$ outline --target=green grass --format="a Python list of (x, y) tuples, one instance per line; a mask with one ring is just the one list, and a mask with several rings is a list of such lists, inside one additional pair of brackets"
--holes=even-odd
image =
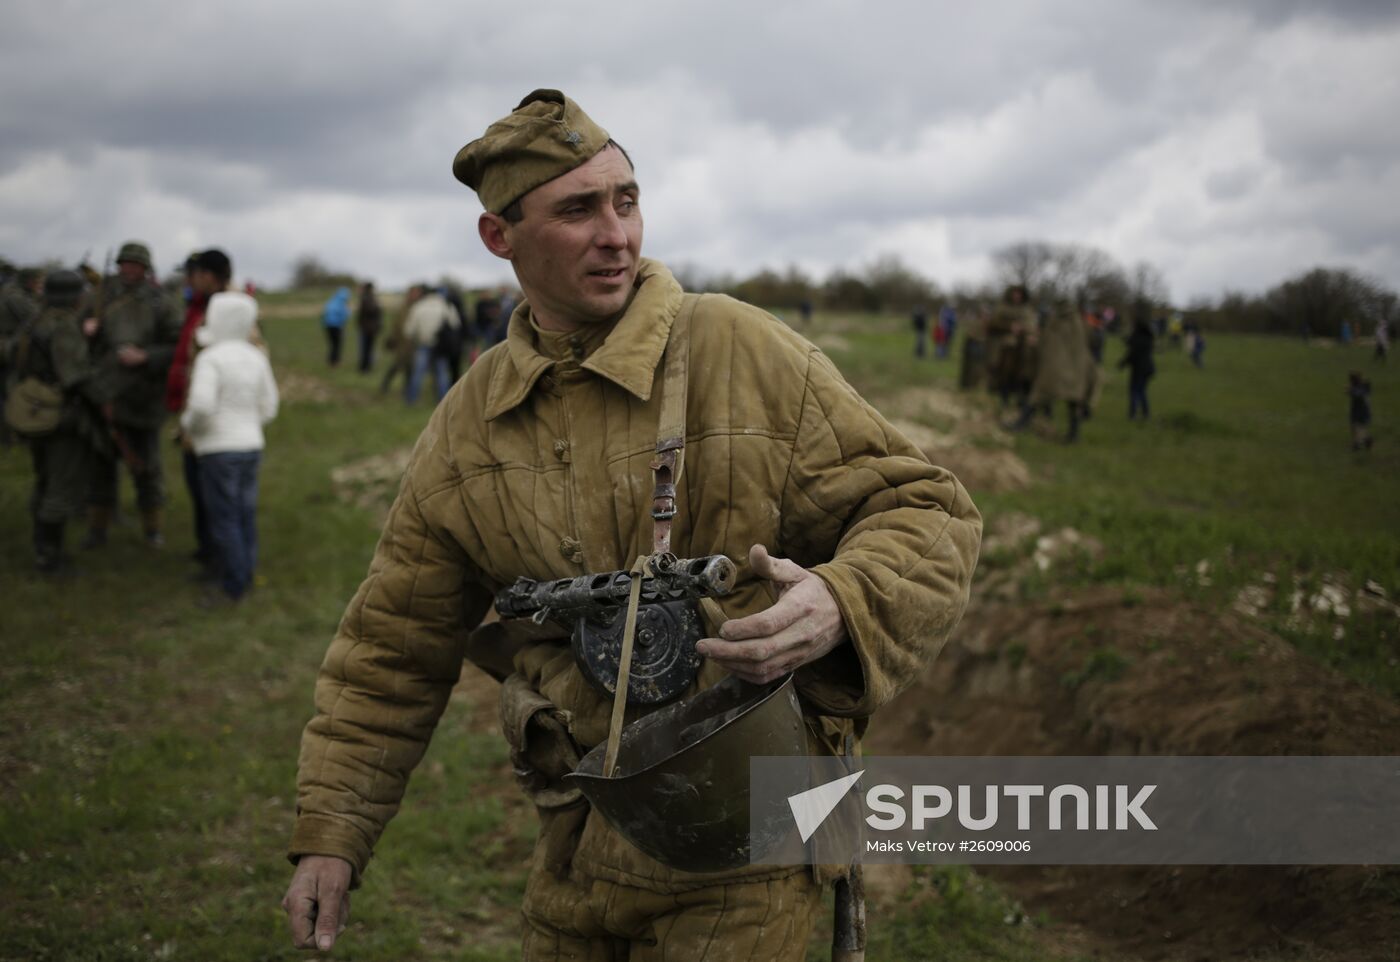
[[(237, 611), (212, 613), (199, 608), (187, 556), (194, 546), (174, 448), (166, 453), (170, 543), (162, 553), (144, 549), (134, 527), (117, 527), (106, 551), (81, 557), (82, 578), (60, 583), (37, 580), (28, 572), (28, 454), (17, 450), (0, 457), (0, 581), (5, 585), (0, 627), (7, 655), (0, 673), (0, 904), (0, 959), (294, 959), (304, 955), (291, 948), (278, 902), (291, 872), (283, 854), (292, 822), (297, 744), (308, 716), (315, 673), (345, 603), (363, 575), (377, 535), (375, 518), (334, 500), (328, 472), (338, 464), (413, 442), (429, 410), (377, 401), (369, 381), (345, 369), (327, 373), (315, 321), (271, 318), (264, 323), (280, 379), (294, 371), (326, 378), (330, 400), (288, 403), (271, 427), (261, 476), (259, 588)], [(352, 926), (340, 957), (370, 959), (459, 957), (465, 943), (482, 959), (515, 957), (516, 918), (534, 826), (495, 789), (510, 778), (504, 743), (468, 730), (465, 712), (449, 712), (352, 907)]]
[[(988, 520), (1011, 510), (1033, 514), (1051, 531), (1069, 525), (1104, 542), (1104, 555), (1051, 573), (1059, 584), (1173, 585), (1209, 607), (1225, 610), (1240, 589), (1271, 572), (1283, 588), (1268, 625), (1304, 651), (1379, 690), (1400, 696), (1400, 635), (1394, 615), (1353, 613), (1349, 619), (1290, 625), (1283, 604), (1295, 578), (1311, 593), (1326, 578), (1337, 578), (1353, 590), (1375, 580), (1394, 601), (1400, 593), (1400, 365), (1375, 365), (1365, 347), (1313, 347), (1294, 339), (1215, 334), (1210, 337), (1204, 369), (1197, 369), (1180, 352), (1159, 351), (1157, 376), (1151, 383), (1152, 420), (1133, 423), (1126, 418), (1126, 374), (1114, 368), (1123, 348), (1112, 339), (1105, 350), (1106, 380), (1095, 416), (1083, 425), (1081, 443), (1070, 447), (1030, 431), (1017, 436), (1016, 452), (1029, 464), (1037, 483), (1024, 492), (971, 492)], [(877, 404), (919, 384), (956, 387), (957, 361), (914, 360), (911, 334), (891, 330), (889, 319), (863, 326), (857, 318), (839, 321), (848, 349), (830, 352), (851, 381)], [(1348, 370), (1361, 369), (1371, 381), (1376, 447), (1364, 455), (1351, 452), (1346, 387)], [(1210, 585), (1199, 584), (1193, 572), (1202, 559), (1210, 562)], [(1054, 413), (1061, 434), (1066, 422), (1062, 404)], [(974, 397), (994, 410), (996, 401), (980, 391)], [(1045, 585), (1031, 584), (1027, 597), (1039, 597)], [(1009, 560), (999, 556), (986, 559), (995, 567)], [(1340, 642), (1333, 635), (1339, 623), (1345, 632)]]
[[(167, 449), (170, 545), (160, 553), (143, 548), (134, 526), (118, 527), (106, 551), (82, 557), (82, 578), (55, 584), (29, 574), (28, 456), (20, 449), (0, 454), (0, 632), (5, 648), (0, 687), (0, 960), (295, 959), (278, 904), (291, 870), (282, 855), (293, 817), (296, 752), (318, 664), (377, 539), (377, 518), (335, 499), (329, 477), (332, 467), (412, 443), (429, 412), (376, 398), (377, 379), (324, 368), (314, 297), (264, 296), (267, 335), (288, 402), (270, 430), (262, 473), (260, 586), (237, 611), (212, 613), (198, 607), (186, 557), (194, 546), (175, 450)], [(1166, 356), (1153, 392), (1155, 421), (1143, 428), (1125, 422), (1121, 380), (1107, 386), (1103, 407), (1075, 449), (1027, 436), (1016, 443), (1040, 482), (1028, 491), (998, 495), (973, 492), (988, 515), (1019, 509), (1100, 538), (1109, 550), (1065, 575), (1052, 571), (1026, 591), (1044, 597), (1067, 580), (1180, 585), (1217, 604), (1263, 569), (1315, 579), (1334, 571), (1400, 591), (1400, 507), (1393, 497), (1398, 385), (1390, 370), (1374, 374), (1379, 445), (1368, 462), (1355, 461), (1346, 449), (1344, 373), (1352, 358), (1292, 343), (1213, 336), (1206, 372)], [(512, 785), (503, 741), (472, 728), (467, 705), (453, 703), (353, 903), (352, 925), (334, 954), (360, 960), (516, 958), (518, 909), (535, 821)], [(916, 870), (910, 888), (871, 918), (872, 959), (1032, 959), (1050, 956), (1016, 906), (988, 882), (964, 867)], [(913, 362), (899, 319), (853, 318), (841, 327), (850, 349), (832, 354), (876, 401), (910, 385), (952, 382), (954, 363)], [(1394, 644), (1393, 626), (1368, 634), (1356, 615), (1344, 645), (1300, 635), (1295, 642), (1390, 691), (1397, 685), (1377, 650)], [(1188, 589), (1174, 568), (1212, 558), (1214, 585)], [(317, 401), (291, 389), (312, 375), (324, 382)], [(818, 931), (812, 957), (825, 957)]]

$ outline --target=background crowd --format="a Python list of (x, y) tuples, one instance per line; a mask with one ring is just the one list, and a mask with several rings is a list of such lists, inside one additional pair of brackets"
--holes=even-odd
[[(35, 481), (30, 502), (35, 568), (46, 576), (75, 571), (65, 540), (70, 521), (82, 521), (81, 548), (95, 552), (104, 546), (118, 509), (118, 475), (130, 476), (144, 540), (155, 549), (165, 544), (165, 449), (176, 448), (192, 508), (195, 543), (193, 577), (207, 586), (206, 604), (237, 603), (255, 583), (257, 472), (264, 440), (261, 426), (276, 416), (278, 396), (251, 286), (232, 292), (233, 261), (219, 248), (197, 251), (161, 282), (147, 244), (123, 243), (110, 268), (43, 269), (0, 264), (0, 387), (6, 404), (0, 435), (4, 445), (29, 444)], [(1128, 418), (1145, 422), (1151, 415), (1149, 392), (1160, 350), (1180, 350), (1199, 368), (1205, 365), (1206, 337), (1195, 319), (1138, 297), (1124, 309), (1013, 282), (996, 303), (981, 299), (913, 308), (914, 357), (946, 362), (960, 333), (958, 384), (965, 390), (987, 390), (999, 400), (1008, 430), (1023, 431), (1064, 403), (1067, 442), (1075, 442), (1100, 401), (1105, 363), (1127, 371)], [(435, 404), (484, 350), (503, 341), (518, 296), (509, 289), (466, 291), (451, 283), (414, 283), (400, 295), (382, 295), (369, 280), (338, 286), (320, 309), (328, 366), (339, 366), (352, 330), (356, 371), (368, 376), (380, 368), (380, 395), (396, 390), (408, 405), (417, 403), (429, 379)], [(1372, 448), (1370, 381), (1357, 369), (1345, 387), (1353, 450)], [(1374, 325), (1373, 359), (1385, 362), (1391, 337), (1385, 320)], [(805, 299), (795, 321), (804, 328), (814, 315), (811, 299)], [(1121, 354), (1105, 357), (1109, 339), (1121, 339)], [(1344, 324), (1341, 343), (1355, 339), (1351, 324)]]

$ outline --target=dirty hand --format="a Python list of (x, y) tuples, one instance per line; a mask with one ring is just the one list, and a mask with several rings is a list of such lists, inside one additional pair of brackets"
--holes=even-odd
[(778, 601), (764, 612), (727, 622), (719, 629), (719, 639), (704, 639), (696, 646), (699, 653), (711, 658), (743, 680), (758, 684), (767, 683), (825, 655), (849, 638), (839, 608), (823, 580), (790, 560), (770, 556), (763, 545), (755, 545), (750, 548), (749, 563), (755, 574), (773, 583), (778, 593)]
[(349, 888), (352, 876), (351, 864), (339, 857), (308, 855), (301, 857), (281, 904), (289, 919), (294, 947), (329, 951), (347, 924), (349, 909)]
[(147, 353), (140, 347), (130, 344), (122, 344), (117, 351), (117, 358), (122, 365), (130, 367), (138, 366), (147, 362)]

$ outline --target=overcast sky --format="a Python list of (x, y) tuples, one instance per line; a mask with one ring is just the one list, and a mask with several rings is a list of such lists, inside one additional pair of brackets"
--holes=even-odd
[(534, 87), (561, 87), (633, 154), (643, 191), (647, 254), (710, 274), (798, 264), (818, 276), (892, 252), (944, 285), (988, 277), (988, 251), (1026, 237), (1097, 244), (1126, 264), (1145, 258), (1163, 270), (1175, 299), (1262, 288), (1315, 263), (1352, 267), (1400, 285), (1400, 4), (1251, 2), (857, 3), (837, 0), (679, 3), (298, 3), (293, 0), (243, 0), (229, 4), (8, 0), (0, 37), (0, 250), (12, 260), (95, 258), (129, 237), (149, 241), (163, 273), (198, 246), (225, 247), (240, 277), (280, 286), (301, 252), (390, 286), (447, 272), (475, 284), (508, 278), (508, 266), (484, 252), (474, 230), (479, 202), (449, 174), (452, 155)]

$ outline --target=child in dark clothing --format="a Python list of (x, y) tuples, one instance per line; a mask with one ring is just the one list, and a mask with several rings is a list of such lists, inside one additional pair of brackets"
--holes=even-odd
[(1374, 440), (1370, 434), (1371, 410), (1369, 395), (1371, 386), (1359, 371), (1351, 371), (1349, 377), (1348, 395), (1350, 399), (1350, 421), (1352, 433), (1352, 450), (1370, 449)]

